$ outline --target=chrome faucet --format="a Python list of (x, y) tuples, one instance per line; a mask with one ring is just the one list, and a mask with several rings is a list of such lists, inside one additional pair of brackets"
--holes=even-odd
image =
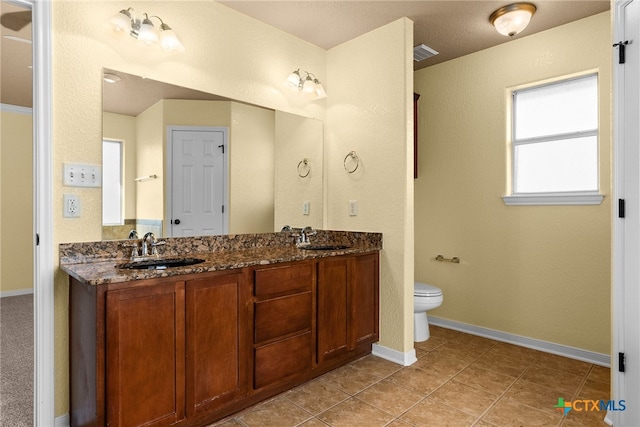
[(313, 227), (307, 226), (302, 229), (299, 229), (295, 231), (299, 230), (299, 234), (294, 234), (297, 238), (296, 242), (296, 246), (300, 247), (303, 246), (307, 246), (310, 244), (309, 237), (317, 234), (317, 231), (312, 228)]
[(147, 232), (144, 236), (142, 240), (142, 257), (149, 256), (158, 256), (157, 246), (163, 245), (166, 243), (163, 241), (158, 242), (153, 232)]

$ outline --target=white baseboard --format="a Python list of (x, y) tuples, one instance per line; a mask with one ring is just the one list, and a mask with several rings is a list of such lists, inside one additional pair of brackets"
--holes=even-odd
[(55, 418), (54, 427), (69, 427), (70, 425), (70, 418), (68, 413), (66, 414), (65, 414)]
[(536, 339), (508, 333), (455, 321), (428, 316), (428, 321), (430, 324), (492, 339), (554, 354), (595, 364), (606, 367), (610, 367), (610, 355), (590, 351)]
[(372, 345), (372, 354), (403, 366), (409, 366), (416, 362), (417, 360), (415, 349), (405, 353), (386, 347), (380, 345), (376, 343)]
[(22, 289), (10, 291), (0, 291), (0, 298), (6, 297), (17, 296), (22, 295), (33, 294), (33, 288), (30, 288), (26, 289)]

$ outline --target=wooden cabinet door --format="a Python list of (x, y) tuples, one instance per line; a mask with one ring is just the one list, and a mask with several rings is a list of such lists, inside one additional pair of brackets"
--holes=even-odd
[(352, 287), (351, 310), (351, 336), (353, 347), (363, 343), (372, 343), (378, 341), (379, 335), (379, 257), (377, 253), (368, 255), (358, 256), (353, 258), (353, 265), (351, 283)]
[(317, 305), (317, 357), (319, 363), (344, 354), (349, 351), (350, 344), (349, 327), (348, 323), (351, 315), (349, 309), (351, 297), (350, 290), (350, 258), (338, 257), (340, 258), (328, 258), (318, 262)]
[(248, 356), (246, 349), (247, 345), (246, 308), (247, 297), (243, 293), (247, 287), (242, 286), (243, 274), (236, 272), (215, 276), (186, 282), (186, 334), (187, 338), (186, 387), (187, 416), (215, 409), (242, 396), (247, 391), (246, 364)]
[(180, 282), (108, 291), (106, 297), (106, 350), (107, 426), (167, 426), (184, 418), (184, 282)]

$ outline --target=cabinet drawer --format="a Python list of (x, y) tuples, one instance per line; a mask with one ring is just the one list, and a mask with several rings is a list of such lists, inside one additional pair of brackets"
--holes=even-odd
[(284, 293), (300, 289), (311, 290), (313, 277), (313, 271), (312, 264), (308, 263), (303, 264), (289, 265), (255, 270), (255, 287), (254, 291), (256, 297), (272, 294)]
[(310, 330), (312, 317), (312, 293), (308, 290), (307, 292), (256, 302), (255, 307), (255, 343), (261, 343), (282, 336), (297, 332), (301, 332)]
[(312, 355), (311, 331), (306, 333), (260, 347), (255, 350), (255, 374), (254, 388), (257, 389), (276, 382), (282, 382), (285, 378), (293, 375), (302, 373), (311, 369)]

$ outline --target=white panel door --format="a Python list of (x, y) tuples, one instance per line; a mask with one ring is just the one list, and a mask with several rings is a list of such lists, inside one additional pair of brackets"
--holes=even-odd
[(226, 216), (225, 209), (226, 169), (225, 165), (226, 129), (214, 128), (210, 130), (180, 128), (170, 130), (170, 141), (172, 156), (170, 229), (172, 237), (208, 235), (217, 235), (225, 233)]

